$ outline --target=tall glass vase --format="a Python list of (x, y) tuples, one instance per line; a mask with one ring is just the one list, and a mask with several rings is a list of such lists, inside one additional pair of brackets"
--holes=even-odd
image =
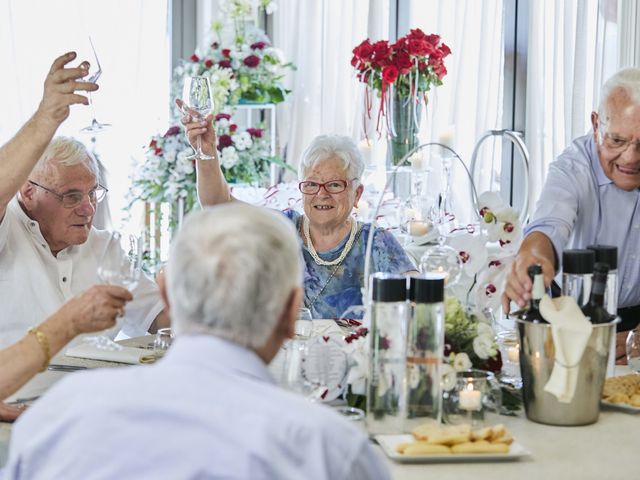
[(416, 95), (402, 96), (397, 93), (397, 90), (393, 89), (390, 93), (390, 100), (387, 104), (387, 120), (388, 142), (387, 164), (391, 167), (397, 165), (403, 159), (406, 154), (419, 145), (418, 132), (419, 134), (422, 109), (422, 105)]

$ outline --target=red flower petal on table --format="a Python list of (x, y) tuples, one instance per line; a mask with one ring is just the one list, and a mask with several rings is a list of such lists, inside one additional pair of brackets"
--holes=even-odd
[(222, 68), (226, 68), (230, 69), (232, 68), (231, 61), (227, 60), (222, 60), (217, 64)]
[(383, 68), (382, 73), (383, 80), (388, 83), (393, 83), (397, 78), (399, 74), (398, 70), (395, 66), (391, 65), (390, 65)]
[(508, 222), (503, 226), (503, 230), (508, 233), (509, 233), (513, 232), (514, 228), (515, 228), (513, 224), (509, 222)]
[(230, 132), (234, 133), (237, 129), (237, 125), (235, 124), (231, 124), (229, 127)]
[(254, 68), (258, 66), (260, 62), (260, 58), (255, 55), (248, 55), (243, 61), (243, 63), (247, 66), (251, 68)]
[(224, 57), (229, 58), (230, 58), (230, 49), (222, 49), (221, 52)]
[(389, 349), (391, 345), (391, 344), (390, 340), (386, 337), (384, 337), (381, 339), (381, 343), (380, 348), (383, 349)]
[(211, 44), (211, 48), (216, 49), (220, 46), (219, 45), (218, 42), (214, 42)]
[(467, 263), (469, 261), (470, 257), (469, 253), (468, 253), (464, 251), (460, 251), (458, 254), (460, 258), (463, 263)]
[(493, 260), (489, 262), (488, 266), (491, 267), (498, 267), (502, 265), (502, 262), (498, 260)]
[(231, 115), (224, 113), (219, 113), (215, 116), (215, 120), (218, 121), (222, 119), (227, 119), (228, 121), (231, 117)]
[(204, 63), (205, 67), (207, 68), (211, 68), (214, 64), (214, 63), (211, 59), (207, 59)]
[(262, 138), (263, 133), (262, 129), (258, 128), (247, 128), (246, 130), (250, 135), (251, 137), (258, 138)]
[(177, 135), (181, 132), (181, 130), (179, 126), (173, 126), (169, 128), (164, 135), (164, 137), (172, 136)]
[(191, 55), (190, 60), (193, 62), (199, 62), (200, 60), (200, 59), (196, 54), (192, 54), (194, 55)]
[(264, 49), (267, 45), (267, 43), (263, 41), (259, 41), (250, 45), (250, 48), (253, 49)]
[(233, 141), (231, 136), (227, 134), (222, 134), (218, 139), (218, 145), (217, 149), (221, 151), (222, 149), (233, 145)]
[(325, 342), (328, 342), (330, 339), (330, 337), (328, 336), (324, 336), (322, 337)]

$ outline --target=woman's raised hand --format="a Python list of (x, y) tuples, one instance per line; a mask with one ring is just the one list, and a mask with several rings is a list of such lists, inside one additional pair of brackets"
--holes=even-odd
[(196, 112), (192, 112), (181, 99), (176, 99), (176, 105), (179, 107), (183, 114), (181, 122), (185, 127), (187, 139), (192, 147), (196, 149), (197, 141), (197, 137), (201, 136), (201, 143), (202, 151), (205, 155), (214, 156), (217, 160), (217, 141), (213, 124), (213, 115), (209, 114), (201, 120), (195, 120), (197, 117)]

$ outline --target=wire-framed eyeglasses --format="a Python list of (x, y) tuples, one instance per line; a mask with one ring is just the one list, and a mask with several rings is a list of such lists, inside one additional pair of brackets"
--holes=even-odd
[[(625, 151), (630, 145), (634, 145), (635, 149), (640, 149), (640, 140), (636, 141), (631, 140), (622, 138), (615, 134), (611, 134), (607, 131), (603, 129), (601, 137), (601, 143), (607, 148), (613, 151)], [(606, 126), (607, 124), (601, 120), (600, 123), (601, 125)]]
[(349, 180), (351, 181), (336, 179), (336, 180), (332, 180), (322, 183), (311, 181), (303, 181), (299, 183), (299, 188), (300, 192), (306, 195), (313, 195), (318, 193), (322, 187), (328, 194), (337, 194), (345, 191), (348, 185), (357, 179)]
[(91, 203), (95, 205), (103, 200), (108, 190), (101, 185), (99, 185), (85, 194), (79, 191), (73, 191), (63, 194), (58, 193), (53, 190), (30, 180), (28, 180), (29, 183), (44, 190), (53, 195), (61, 202), (64, 208), (74, 208), (82, 203), (85, 196), (88, 196)]

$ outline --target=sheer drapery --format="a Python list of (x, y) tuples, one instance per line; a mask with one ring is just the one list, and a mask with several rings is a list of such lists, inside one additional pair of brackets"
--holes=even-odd
[[(620, 19), (620, 3), (616, 0), (586, 0), (579, 2), (557, 2), (553, 0), (530, 1), (527, 95), (526, 142), (531, 155), (530, 176), (530, 210), (534, 208), (546, 176), (549, 165), (575, 138), (590, 132), (590, 113), (598, 107), (600, 87), (619, 67), (620, 52), (639, 47), (631, 44), (635, 34), (628, 34), (626, 39), (618, 38), (618, 23)], [(638, 26), (628, 26), (627, 33)]]
[(350, 64), (353, 48), (368, 36), (385, 34), (376, 30), (384, 26), (385, 10), (382, 1), (355, 0), (348, 2), (336, 0), (301, 1), (295, 0), (282, 0), (275, 15), (273, 39), (276, 46), (282, 49), (286, 59), (294, 63), (298, 69), (289, 76), (289, 86), (294, 93), (280, 109), (278, 120), (280, 144), (286, 146), (288, 163), (296, 167), (303, 150), (315, 136), (324, 133), (337, 133), (358, 138), (361, 130), (362, 92)]
[[(475, 143), (484, 132), (490, 129), (502, 128), (504, 44), (503, 2), (492, 0), (461, 0), (454, 2), (445, 2), (438, 0), (411, 0), (409, 10), (410, 28), (420, 28), (427, 33), (437, 33), (450, 48), (453, 54), (445, 60), (448, 73), (443, 80), (443, 85), (428, 93), (429, 101), (426, 113), (426, 122), (421, 130), (421, 140), (450, 142), (468, 166)], [(473, 218), (466, 174), (458, 165), (454, 170), (453, 198), (461, 215), (460, 221), (469, 221)], [(494, 156), (500, 159), (500, 152)], [(402, 36), (408, 32), (398, 32)]]
[[(90, 54), (88, 35), (92, 37), (103, 71), (99, 80), (100, 88), (93, 96), (96, 117), (100, 121), (113, 124), (111, 128), (95, 135), (95, 148), (109, 173), (109, 199), (114, 222), (118, 227), (124, 216), (122, 209), (129, 186), (129, 177), (133, 155), (142, 155), (142, 147), (147, 144), (151, 135), (167, 127), (170, 71), (169, 42), (167, 24), (167, 0), (0, 0), (0, 60), (4, 71), (0, 78), (0, 89), (3, 107), (0, 111), (0, 143), (7, 141), (36, 109), (41, 97), (44, 78), (54, 58), (71, 50)], [(93, 114), (92, 107), (73, 106), (71, 115), (58, 131), (59, 135), (74, 136), (92, 148), (92, 136), (78, 132), (82, 127), (90, 124)]]

